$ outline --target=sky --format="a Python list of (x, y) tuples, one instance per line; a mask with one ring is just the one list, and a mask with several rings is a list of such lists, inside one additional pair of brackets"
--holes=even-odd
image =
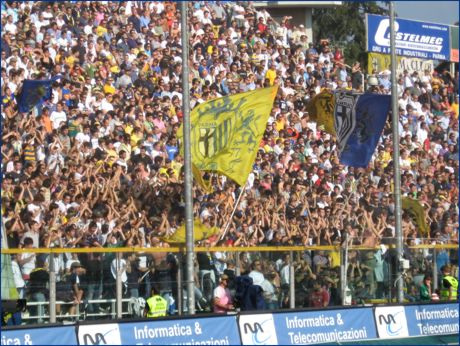
[(407, 19), (423, 21), (441, 24), (452, 25), (459, 20), (459, 1), (395, 1), (395, 11), (398, 16), (403, 19)]

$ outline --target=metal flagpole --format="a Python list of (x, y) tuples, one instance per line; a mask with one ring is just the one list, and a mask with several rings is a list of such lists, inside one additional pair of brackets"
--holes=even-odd
[(194, 244), (193, 221), (192, 175), (191, 143), (190, 98), (190, 91), (188, 79), (189, 77), (189, 53), (187, 10), (188, 2), (183, 1), (180, 3), (181, 17), (181, 35), (182, 57), (182, 86), (183, 92), (182, 105), (184, 126), (183, 127), (184, 149), (185, 186), (185, 218), (186, 240), (186, 276), (188, 310), (188, 314), (195, 315), (194, 282)]
[(245, 192), (247, 184), (247, 181), (246, 184), (243, 186), (238, 198), (236, 202), (232, 212), (228, 220), (224, 229), (224, 231), (221, 236), (220, 239), (221, 241), (225, 236), (226, 234), (230, 224), (238, 206), (241, 199), (241, 198)]
[(400, 175), (400, 166), (399, 162), (400, 158), (399, 145), (399, 115), (397, 99), (396, 53), (395, 48), (395, 27), (394, 23), (395, 19), (394, 2), (390, 0), (390, 36), (391, 58), (391, 66), (392, 86), (391, 90), (392, 96), (392, 124), (393, 146), (393, 158), (394, 180), (395, 221), (397, 262), (397, 268), (395, 268), (397, 275), (397, 298), (399, 303), (403, 303), (403, 274), (402, 269), (403, 243), (401, 225), (401, 213), (402, 207), (401, 198)]

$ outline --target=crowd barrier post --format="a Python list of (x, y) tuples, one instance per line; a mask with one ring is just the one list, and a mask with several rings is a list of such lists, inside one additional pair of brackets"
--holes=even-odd
[(348, 233), (345, 233), (344, 236), (345, 237), (344, 244), (344, 248), (342, 245), (340, 250), (341, 254), (341, 264), (340, 269), (341, 273), (341, 301), (342, 305), (344, 305), (346, 296), (347, 285), (347, 280), (348, 280), (347, 276), (348, 258), (348, 247), (349, 243), (348, 238), (349, 237)]
[(116, 258), (116, 315), (118, 319), (122, 319), (122, 280), (121, 276), (123, 268), (122, 269), (120, 265), (121, 263), (121, 257), (122, 253), (117, 253)]
[(340, 250), (340, 293), (341, 305), (343, 306), (345, 303), (345, 280), (346, 280), (345, 276), (346, 271), (344, 270), (344, 266), (345, 252), (343, 247), (341, 245)]
[(295, 275), (294, 260), (293, 251), (290, 251), (290, 258), (291, 258), (289, 270), (289, 275), (290, 295), (289, 299), (290, 303), (290, 308), (293, 309), (295, 308)]
[(55, 254), (50, 252), (49, 257), (49, 322), (52, 323), (56, 323), (56, 277), (55, 258)]
[(183, 289), (182, 284), (183, 286), (182, 279), (182, 274), (183, 270), (182, 263), (183, 256), (182, 258), (182, 253), (178, 253), (177, 256), (178, 267), (177, 274), (177, 304), (178, 314), (180, 317), (183, 313)]
[(235, 271), (236, 276), (240, 276), (241, 275), (240, 266), (240, 252), (237, 251), (235, 254), (236, 255), (235, 257), (236, 273)]
[(433, 291), (437, 289), (438, 289), (438, 277), (437, 258), (437, 249), (435, 248), (433, 248), (433, 254), (432, 267), (432, 271)]

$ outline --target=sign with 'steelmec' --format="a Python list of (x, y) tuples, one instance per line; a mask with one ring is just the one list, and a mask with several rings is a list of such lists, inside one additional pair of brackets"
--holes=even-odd
[[(397, 18), (395, 21), (395, 47), (397, 55), (415, 58), (441, 60), (450, 60), (450, 30), (448, 25), (430, 23), (408, 20)], [(390, 46), (390, 17), (368, 14), (366, 16), (367, 42), (367, 51), (377, 53), (387, 54), (391, 53)]]

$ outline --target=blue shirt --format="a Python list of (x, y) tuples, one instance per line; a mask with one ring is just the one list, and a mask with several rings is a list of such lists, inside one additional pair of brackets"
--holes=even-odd
[(178, 147), (174, 146), (165, 145), (165, 147), (168, 157), (168, 159), (172, 161), (174, 159), (178, 152)]

